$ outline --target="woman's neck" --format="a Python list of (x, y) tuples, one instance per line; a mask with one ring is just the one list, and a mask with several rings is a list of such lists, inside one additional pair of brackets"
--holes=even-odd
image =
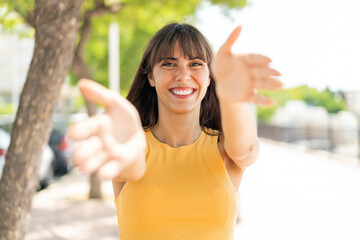
[(200, 125), (199, 120), (200, 111), (191, 112), (182, 114), (173, 113), (169, 114), (164, 111), (159, 111), (159, 118), (157, 123), (151, 130), (153, 134), (159, 141), (167, 144), (172, 147), (176, 148), (181, 146), (193, 144), (200, 135), (202, 130)]

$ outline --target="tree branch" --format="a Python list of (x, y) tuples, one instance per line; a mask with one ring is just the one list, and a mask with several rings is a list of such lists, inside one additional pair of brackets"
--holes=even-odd
[(24, 13), (23, 11), (16, 6), (14, 8), (15, 12), (16, 12), (24, 19), (25, 23), (26, 23), (32, 27), (35, 28), (35, 23), (34, 10)]
[[(80, 30), (81, 33), (79, 42), (76, 49), (75, 54), (73, 65), (73, 69), (79, 62), (83, 62), (83, 52), (85, 44), (89, 38), (90, 37), (91, 29), (91, 24), (90, 22), (92, 18), (101, 16), (107, 14), (114, 14), (118, 13), (122, 10), (125, 5), (126, 4), (114, 4), (110, 6), (105, 6), (103, 0), (97, 0), (96, 2), (96, 6), (94, 9), (86, 11), (84, 14), (83, 19), (83, 24)], [(78, 78), (82, 76), (77, 76)]]
[(96, 8), (97, 7), (105, 5), (104, 4), (104, 0), (96, 0), (94, 1), (95, 3)]
[(83, 52), (85, 44), (89, 38), (90, 36), (91, 30), (90, 19), (86, 18), (84, 18), (83, 23), (80, 30), (80, 39), (75, 52), (75, 59), (82, 59), (83, 55)]
[(27, 24), (28, 24), (32, 27), (35, 28), (35, 20), (34, 11), (29, 11), (31, 12), (28, 12), (27, 16), (24, 18)]
[(124, 3), (115, 4), (108, 6), (104, 6), (106, 5), (102, 2), (97, 1), (96, 7), (94, 9), (86, 11), (84, 14), (84, 19), (102, 16), (106, 14), (113, 14), (117, 13), (121, 11), (125, 5)]

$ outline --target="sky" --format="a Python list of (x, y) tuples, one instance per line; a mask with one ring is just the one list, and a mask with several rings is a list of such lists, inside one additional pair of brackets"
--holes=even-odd
[(321, 90), (327, 87), (334, 91), (360, 91), (360, 0), (301, 0), (249, 0), (249, 4), (243, 9), (230, 12), (230, 18), (224, 16), (218, 7), (205, 5), (198, 11), (197, 15), (200, 20), (197, 26), (208, 39), (216, 51), (226, 39), (230, 32), (239, 24), (243, 27), (242, 32), (238, 41), (233, 48), (233, 53), (257, 53), (269, 56), (273, 61), (271, 66), (282, 73), (281, 79), (284, 83), (285, 88), (306, 84)]

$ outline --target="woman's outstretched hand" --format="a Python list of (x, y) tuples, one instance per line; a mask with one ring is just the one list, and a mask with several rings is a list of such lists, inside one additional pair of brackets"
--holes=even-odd
[(257, 104), (268, 105), (272, 103), (271, 99), (267, 98), (264, 96), (256, 94), (256, 89), (276, 90), (282, 88), (282, 83), (275, 78), (280, 76), (279, 72), (269, 67), (271, 59), (265, 56), (257, 54), (233, 54), (231, 50), (239, 36), (241, 31), (241, 26), (238, 26), (230, 35), (226, 41), (219, 50), (215, 57), (212, 68), (216, 81), (216, 90), (218, 98), (224, 100), (242, 102), (248, 102), (252, 101)]
[(94, 81), (82, 79), (79, 83), (79, 87), (83, 95), (88, 101), (100, 104), (105, 107), (105, 112), (101, 114), (72, 125), (68, 131), (69, 138), (77, 141), (82, 140), (75, 149), (73, 155), (74, 164), (78, 167), (80, 171), (87, 173), (92, 173), (98, 171), (99, 176), (104, 179), (111, 179), (118, 178), (124, 180), (136, 180), (142, 177), (146, 169), (145, 160), (146, 140), (139, 116), (135, 107), (118, 93), (111, 91)]

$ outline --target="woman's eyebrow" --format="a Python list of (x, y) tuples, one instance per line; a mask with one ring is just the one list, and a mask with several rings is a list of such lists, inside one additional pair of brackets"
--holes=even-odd
[(177, 61), (178, 59), (179, 58), (171, 57), (167, 57), (162, 59), (163, 60), (170, 60)]
[[(178, 61), (178, 58), (172, 57), (167, 57), (165, 58), (160, 59), (163, 60), (169, 60)], [(190, 57), (189, 60), (194, 60), (198, 59), (199, 60), (203, 60), (199, 57)]]
[(190, 57), (189, 60), (194, 60), (196, 59), (203, 60), (199, 57)]

